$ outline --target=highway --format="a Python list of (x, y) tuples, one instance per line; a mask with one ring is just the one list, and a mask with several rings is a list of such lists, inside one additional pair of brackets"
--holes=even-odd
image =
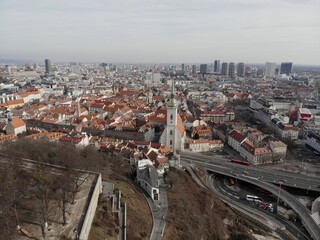
[(320, 192), (319, 186), (320, 178), (316, 177), (303, 176), (296, 174), (289, 173), (273, 170), (262, 169), (261, 167), (251, 166), (246, 166), (227, 162), (225, 158), (217, 158), (211, 159), (214, 157), (197, 154), (187, 152), (189, 153), (181, 153), (180, 160), (183, 162), (192, 163), (203, 168), (207, 168), (208, 171), (219, 173), (223, 175), (234, 177), (243, 181), (249, 182), (267, 190), (276, 196), (280, 194), (280, 198), (298, 214), (301, 220), (305, 225), (306, 228), (314, 240), (320, 240), (320, 228), (313, 219), (310, 214), (310, 210), (301, 203), (291, 194), (283, 190), (278, 191), (280, 188), (271, 183), (277, 183), (280, 181), (286, 181), (283, 185), (293, 186), (299, 188), (311, 190)]
[[(235, 190), (230, 187), (221, 177), (215, 176), (210, 176), (211, 181), (210, 182), (212, 190), (221, 193), (218, 195), (224, 195), (224, 198), (228, 199), (228, 202), (230, 202), (234, 205), (238, 206), (244, 209), (248, 213), (253, 213), (259, 217), (262, 217), (262, 223), (265, 224), (269, 223), (270, 227), (274, 230), (278, 229), (282, 229), (283, 226), (285, 226), (286, 230), (291, 233), (295, 236), (299, 236), (298, 239), (301, 240), (309, 240), (309, 238), (300, 230), (298, 226), (295, 225), (291, 222), (286, 219), (284, 219), (280, 216), (275, 213), (271, 213), (271, 212), (257, 207), (253, 202), (249, 202), (245, 199), (241, 199), (240, 193), (255, 195), (254, 193), (246, 191), (248, 189), (239, 189)], [(255, 219), (258, 220), (256, 216)]]
[(192, 162), (196, 164), (200, 164), (203, 166), (209, 166), (213, 165), (216, 167), (220, 166), (223, 167), (227, 167), (235, 176), (244, 174), (244, 172), (247, 172), (247, 175), (253, 178), (256, 178), (262, 181), (272, 183), (279, 184), (279, 181), (281, 181), (283, 185), (303, 189), (318, 192), (320, 193), (320, 177), (303, 175), (271, 169), (267, 169), (260, 166), (256, 166), (252, 165), (248, 166), (239, 164), (232, 163), (228, 158), (219, 156), (213, 156), (215, 157), (199, 154), (193, 153), (189, 153), (182, 152), (180, 159), (182, 161)]

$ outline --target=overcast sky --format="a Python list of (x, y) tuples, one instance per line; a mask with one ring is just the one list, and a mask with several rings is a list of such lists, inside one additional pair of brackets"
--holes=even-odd
[(53, 62), (62, 61), (97, 62), (164, 63), (202, 63), (211, 62), (215, 59), (226, 61), (256, 63), (290, 61), (299, 64), (309, 64), (320, 65), (320, 0), (49, 0), (0, 0), (0, 58), (43, 60), (49, 57)]

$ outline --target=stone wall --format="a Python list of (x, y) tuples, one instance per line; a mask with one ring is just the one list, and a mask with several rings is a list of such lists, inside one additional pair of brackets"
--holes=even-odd
[(91, 229), (91, 227), (95, 214), (98, 203), (99, 196), (102, 191), (102, 185), (101, 174), (99, 174), (96, 181), (94, 189), (92, 193), (91, 197), (85, 216), (80, 232), (79, 237), (78, 239), (83, 240), (87, 240)]

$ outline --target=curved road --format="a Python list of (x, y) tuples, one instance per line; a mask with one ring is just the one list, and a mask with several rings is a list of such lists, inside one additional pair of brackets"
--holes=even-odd
[[(295, 236), (299, 236), (298, 240), (308, 240), (310, 239), (301, 232), (298, 226), (297, 226), (287, 220), (282, 218), (278, 215), (265, 210), (261, 210), (261, 209), (256, 207), (252, 207), (249, 203), (249, 206), (247, 200), (242, 200), (239, 196), (238, 197), (236, 192), (229, 189), (226, 185), (222, 183), (221, 179), (214, 178), (212, 182), (214, 188), (222, 194), (229, 198), (230, 198), (231, 195), (234, 199), (238, 199), (236, 200), (231, 200), (233, 204), (237, 204), (243, 207), (244, 208), (248, 209), (249, 213), (253, 211), (260, 215), (261, 215), (266, 218), (270, 219), (270, 221), (274, 222), (280, 227), (284, 225), (288, 231), (294, 235)], [(247, 193), (253, 195), (254, 195), (249, 192)]]
[[(264, 177), (259, 179), (254, 176), (241, 175), (233, 172), (234, 170), (238, 171), (244, 169), (244, 171), (248, 171), (251, 173), (257, 169), (257, 167), (249, 166), (245, 166), (237, 164), (230, 163), (222, 160), (215, 161), (215, 163), (205, 162), (203, 160), (205, 156), (208, 161), (208, 157), (212, 159), (212, 157), (199, 154), (187, 154), (181, 154), (181, 161), (192, 162), (202, 167), (207, 168), (207, 170), (225, 175), (232, 177), (236, 177), (243, 181), (249, 182), (255, 185), (263, 188), (267, 190), (273, 194), (277, 196), (279, 195), (279, 188), (276, 186), (266, 181), (272, 177), (277, 181), (281, 181), (285, 176), (287, 183), (289, 178), (291, 182), (298, 177), (291, 174), (280, 172), (280, 178), (278, 171), (272, 171), (264, 169), (259, 168), (260, 171), (266, 173), (266, 175), (260, 175)], [(280, 198), (292, 208), (299, 216), (305, 225), (306, 228), (314, 240), (320, 240), (320, 228), (311, 216), (310, 210), (301, 203), (293, 196), (286, 191), (280, 190)], [(306, 182), (306, 176), (300, 176), (296, 182), (295, 181), (296, 187), (302, 187), (306, 185), (300, 182), (302, 177), (303, 181)], [(308, 187), (312, 184), (320, 184), (320, 178), (312, 178), (308, 183)], [(313, 191), (316, 188), (312, 188)]]

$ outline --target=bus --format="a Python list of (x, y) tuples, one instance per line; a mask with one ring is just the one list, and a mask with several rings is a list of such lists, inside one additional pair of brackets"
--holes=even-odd
[(232, 186), (235, 184), (234, 179), (230, 177), (229, 182), (231, 187)]
[(246, 195), (246, 200), (256, 202), (260, 202), (263, 200), (257, 196), (251, 195)]

